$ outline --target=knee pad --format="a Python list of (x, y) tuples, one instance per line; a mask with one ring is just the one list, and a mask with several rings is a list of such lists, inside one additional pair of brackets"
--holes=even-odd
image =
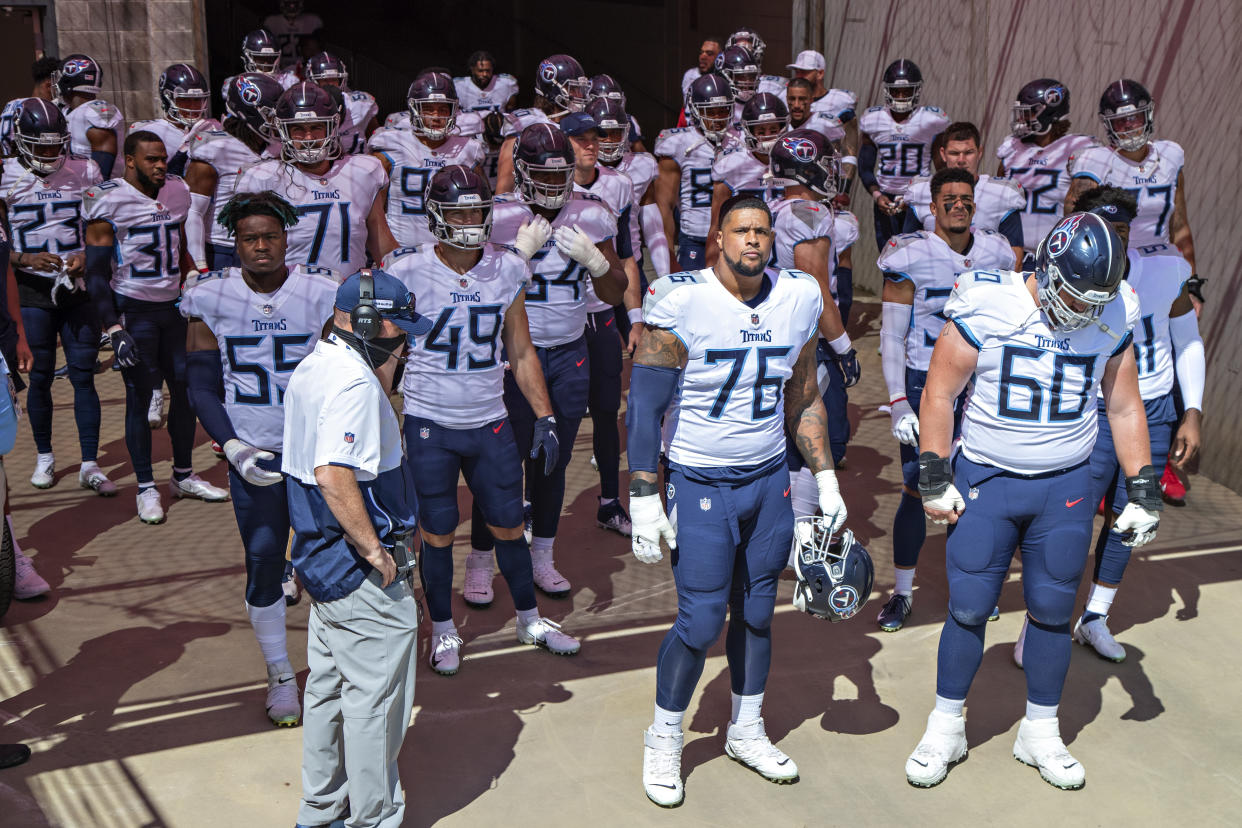
[(1028, 589), (1026, 597), (1028, 612), (1033, 621), (1037, 621), (1046, 627), (1053, 628), (1068, 624), (1072, 618), (1075, 605), (1077, 584), (1068, 585), (1048, 584), (1035, 589)]
[(725, 606), (722, 602), (719, 606), (700, 605), (693, 607), (692, 612), (680, 608), (674, 627), (675, 631), (687, 648), (697, 652), (706, 652), (718, 639), (725, 620)]

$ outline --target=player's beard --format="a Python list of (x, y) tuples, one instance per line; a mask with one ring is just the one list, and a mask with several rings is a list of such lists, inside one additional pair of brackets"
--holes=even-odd
[(141, 188), (145, 190), (149, 190), (157, 192), (162, 188), (163, 181), (157, 183), (155, 179), (147, 175), (139, 168), (135, 167), (136, 176)]
[(767, 266), (767, 262), (761, 255), (757, 264), (753, 266), (745, 265), (740, 257), (736, 260), (731, 258), (727, 255), (722, 253), (726, 263), (734, 273), (741, 276), (754, 278), (762, 274)]

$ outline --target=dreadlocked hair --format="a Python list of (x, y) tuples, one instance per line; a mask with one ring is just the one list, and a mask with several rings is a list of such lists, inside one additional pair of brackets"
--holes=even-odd
[(299, 218), (296, 208), (273, 191), (243, 192), (234, 194), (221, 209), (216, 222), (226, 229), (231, 237), (236, 234), (236, 227), (241, 220), (256, 215), (270, 215), (280, 222), (283, 228), (288, 228), (297, 224)]

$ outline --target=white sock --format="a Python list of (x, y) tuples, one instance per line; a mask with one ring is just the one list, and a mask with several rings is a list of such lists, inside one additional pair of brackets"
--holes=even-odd
[(818, 487), (809, 468), (805, 467), (797, 472), (791, 472), (790, 476), (791, 496), (791, 504), (795, 518), (815, 515), (818, 509)]
[(90, 461), (82, 461), (80, 465), (80, 472), (84, 473), (88, 473), (99, 469), (98, 463), (95, 459)]
[(954, 700), (945, 698), (938, 695), (935, 698), (935, 709), (945, 714), (959, 717), (963, 715), (964, 704), (964, 700)]
[(555, 538), (536, 537), (532, 537), (531, 546), (532, 559), (543, 559), (551, 563), (553, 553), (553, 549)]
[(457, 632), (454, 621), (451, 618), (446, 621), (432, 621), (432, 635), (437, 639), (444, 634), (456, 634)]
[(494, 564), (494, 550), (480, 550), (472, 548), (467, 558), (466, 564), (467, 568), (481, 568), (492, 569)]
[(894, 589), (895, 593), (911, 597), (916, 569), (914, 568), (905, 569), (896, 567), (894, 571), (896, 583)]
[(1058, 710), (1058, 705), (1038, 705), (1028, 700), (1026, 704), (1026, 712), (1025, 716), (1029, 720), (1056, 718)]
[(278, 598), (272, 605), (265, 607), (257, 607), (246, 603), (247, 613), (265, 661), (270, 664), (288, 661), (286, 623), (286, 606), (283, 598)]
[(1085, 611), (1107, 617), (1117, 591), (1117, 587), (1105, 587), (1093, 582), (1089, 595)]
[(665, 735), (680, 735), (682, 731), (682, 724), (685, 711), (679, 712), (668, 711), (656, 705), (654, 709), (654, 717), (651, 730), (655, 733)]
[(529, 626), (534, 623), (540, 618), (538, 607), (527, 610), (516, 610), (517, 622), (523, 626)]
[(731, 696), (732, 704), (732, 716), (731, 723), (736, 724), (746, 724), (759, 720), (761, 716), (761, 710), (764, 694), (760, 693), (753, 695), (740, 695), (732, 692)]

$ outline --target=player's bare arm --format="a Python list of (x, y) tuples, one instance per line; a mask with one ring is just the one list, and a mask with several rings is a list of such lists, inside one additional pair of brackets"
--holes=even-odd
[(1130, 477), (1138, 474), (1142, 468), (1150, 463), (1151, 456), (1145, 408), (1138, 386), (1138, 371), (1133, 349), (1128, 347), (1108, 360), (1101, 383), (1101, 390), (1118, 460), (1124, 475)]
[(658, 161), (658, 176), (654, 184), (656, 191), (656, 201), (660, 210), (666, 236), (671, 248), (677, 238), (677, 229), (674, 216), (678, 201), (681, 182), (681, 168), (672, 158), (662, 157)]
[(387, 188), (381, 188), (377, 194), (367, 218), (366, 222), (368, 233), (367, 248), (373, 260), (377, 262), (382, 261), (387, 254), (396, 249), (398, 245), (387, 222), (386, 213)]
[(628, 281), (628, 277), (623, 263), (616, 252), (612, 240), (597, 243), (597, 248), (607, 260), (610, 266), (610, 270), (598, 277), (591, 276), (592, 286), (600, 300), (615, 305), (623, 302)]
[(1063, 207), (1063, 212), (1066, 216), (1075, 211), (1075, 206), (1080, 195), (1084, 192), (1099, 186), (1098, 183), (1089, 177), (1083, 176), (1079, 176), (1072, 179), (1071, 183), (1068, 190)]
[(1171, 240), (1191, 267), (1192, 272), (1197, 272), (1193, 237), (1189, 225), (1184, 180), (1184, 172), (1178, 172), (1174, 208), (1169, 227)]
[[(114, 131), (95, 127), (87, 128), (86, 135), (91, 147), (92, 152), (100, 152), (109, 153), (115, 157), (118, 151), (117, 135)], [(108, 171), (100, 171), (106, 175)]]
[(820, 392), (817, 379), (816, 340), (813, 336), (802, 348), (790, 379), (786, 381), (784, 388), (784, 414), (788, 430), (794, 434), (797, 448), (813, 475), (833, 467), (827, 436), (827, 416)]
[(517, 136), (510, 136), (505, 138), (498, 153), (497, 175), (495, 192), (497, 195), (514, 191), (515, 185), (513, 171), (513, 146)]
[(830, 284), (831, 250), (831, 240), (827, 238), (818, 238), (797, 244), (794, 250), (794, 267), (813, 276), (819, 285), (823, 302), (823, 308), (818, 323), (820, 335), (831, 343), (846, 332), (838, 307), (831, 294)]
[(519, 388), (530, 405), (537, 418), (552, 416), (553, 412), (540, 362), (530, 336), (524, 293), (520, 293), (505, 314), (502, 332), (502, 340), (510, 365)]

